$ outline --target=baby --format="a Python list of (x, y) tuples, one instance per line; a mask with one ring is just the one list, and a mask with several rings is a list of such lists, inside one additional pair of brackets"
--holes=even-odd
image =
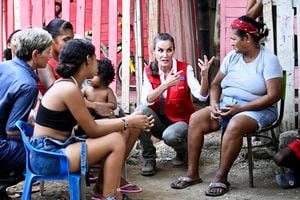
[[(106, 58), (104, 58), (100, 60), (97, 60), (97, 73), (93, 78), (88, 80), (88, 86), (84, 87), (82, 90), (82, 92), (84, 96), (88, 101), (97, 102), (103, 104), (103, 106), (109, 107), (110, 109), (115, 110), (117, 107), (117, 100), (115, 95), (113, 91), (109, 86), (112, 81), (113, 81), (115, 77), (115, 73), (114, 68), (110, 60)], [(99, 114), (93, 113), (93, 117), (94, 115), (96, 120), (104, 117), (102, 116), (97, 115)], [(114, 116), (113, 112), (110, 117), (114, 117)]]

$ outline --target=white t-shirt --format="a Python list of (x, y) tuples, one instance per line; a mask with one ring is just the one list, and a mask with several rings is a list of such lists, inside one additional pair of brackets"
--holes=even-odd
[(226, 56), (221, 66), (220, 70), (225, 76), (221, 83), (222, 93), (226, 96), (233, 97), (244, 100), (248, 101), (252, 101), (259, 98), (264, 95), (265, 95), (267, 91), (266, 86), (266, 80), (278, 77), (282, 77), (282, 68), (279, 62), (277, 57), (263, 46), (261, 46), (260, 51), (257, 57), (252, 62), (248, 63), (245, 62), (241, 53), (237, 53), (233, 50)]

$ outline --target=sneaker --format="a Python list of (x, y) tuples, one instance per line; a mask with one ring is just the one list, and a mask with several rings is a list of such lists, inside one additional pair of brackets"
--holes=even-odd
[(175, 156), (172, 160), (172, 164), (175, 166), (181, 166), (187, 164), (187, 161), (186, 156), (179, 156), (177, 153), (176, 158)]
[(141, 174), (144, 176), (151, 176), (155, 174), (156, 172), (156, 160), (147, 160), (144, 162), (144, 166), (143, 166)]

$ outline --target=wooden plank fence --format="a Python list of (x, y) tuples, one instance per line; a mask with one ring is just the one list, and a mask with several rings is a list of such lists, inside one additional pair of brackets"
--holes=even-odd
[[(299, 128), (299, 87), (300, 89), (299, 71), (298, 69), (300, 56), (299, 51), (300, 45), (299, 30), (300, 6), (299, 8), (300, 0), (263, 0), (264, 8), (263, 13), (264, 21), (270, 30), (270, 36), (266, 42), (266, 46), (274, 52), (278, 57), (282, 66), (287, 72), (286, 99), (285, 108), (285, 112), (282, 126), (284, 130), (289, 130)], [(297, 48), (298, 54), (296, 51)]]
[[(42, 27), (55, 17), (55, 3), (58, 2), (62, 4), (62, 10), (60, 17), (72, 23), (73, 24), (75, 33), (84, 36), (85, 31), (90, 30), (94, 33), (92, 36), (92, 41), (96, 48), (96, 54), (99, 59), (101, 55), (100, 50), (100, 43), (107, 44), (109, 47), (108, 57), (112, 60), (112, 62), (116, 67), (121, 58), (124, 63), (129, 65), (130, 51), (134, 48), (134, 44), (130, 45), (135, 41), (131, 39), (130, 30), (131, 24), (133, 17), (133, 8), (135, 0), (66, 0), (1, 0), (0, 5), (2, 9), (0, 20), (2, 24), (0, 27), (0, 51), (3, 52), (3, 49), (6, 48), (6, 41), (8, 37), (14, 30), (26, 28), (31, 26)], [(129, 94), (129, 81), (129, 69), (126, 68), (123, 78), (125, 79), (121, 86), (123, 92), (121, 97), (122, 104), (125, 112), (129, 112), (130, 103)], [(124, 16), (122, 29), (118, 28), (118, 12), (122, 12), (123, 16)], [(117, 43), (121, 41), (124, 46), (122, 49), (122, 59), (120, 54), (117, 57)], [(116, 81), (111, 86), (116, 93), (117, 91)], [(142, 0), (142, 4), (145, 8), (145, 0)], [(124, 34), (119, 33), (123, 30)], [(144, 29), (146, 29), (147, 25), (146, 23)], [(146, 51), (148, 46), (146, 43), (146, 44)], [(149, 55), (147, 51), (145, 55)], [(143, 37), (144, 42), (147, 42)], [(146, 14), (143, 15), (145, 18)]]
[[(299, 128), (299, 91), (300, 85), (298, 63), (300, 60), (300, 38), (299, 34), (300, 20), (300, 0), (263, 0), (263, 14), (264, 22), (270, 30), (268, 38), (265, 43), (266, 47), (275, 53), (278, 57), (283, 69), (287, 71), (287, 81), (286, 92), (285, 111), (282, 126), (282, 131), (290, 130)], [(229, 34), (230, 24), (234, 18), (238, 17), (245, 14), (246, 0), (224, 0), (221, 3), (220, 21), (221, 19), (221, 36), (220, 34), (221, 42), (220, 47), (221, 61), (227, 53), (231, 50)], [(297, 48), (299, 52), (295, 52)]]

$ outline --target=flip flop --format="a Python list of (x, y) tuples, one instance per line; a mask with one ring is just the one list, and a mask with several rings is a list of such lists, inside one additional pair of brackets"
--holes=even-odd
[(197, 184), (202, 182), (202, 179), (201, 178), (193, 179), (189, 177), (185, 176), (180, 176), (177, 180), (172, 183), (171, 183), (170, 187), (174, 189), (183, 189), (190, 186)]
[(117, 190), (122, 193), (138, 193), (142, 192), (142, 188), (141, 188), (136, 185), (129, 183), (122, 186), (120, 186)]
[[(205, 195), (208, 196), (212, 196), (216, 197), (217, 196), (221, 196), (228, 192), (230, 190), (230, 186), (229, 182), (224, 183), (218, 182), (214, 182), (210, 183), (208, 190), (205, 191)], [(211, 189), (215, 189), (215, 191), (211, 191)], [(220, 190), (222, 191), (217, 191), (217, 189)]]

